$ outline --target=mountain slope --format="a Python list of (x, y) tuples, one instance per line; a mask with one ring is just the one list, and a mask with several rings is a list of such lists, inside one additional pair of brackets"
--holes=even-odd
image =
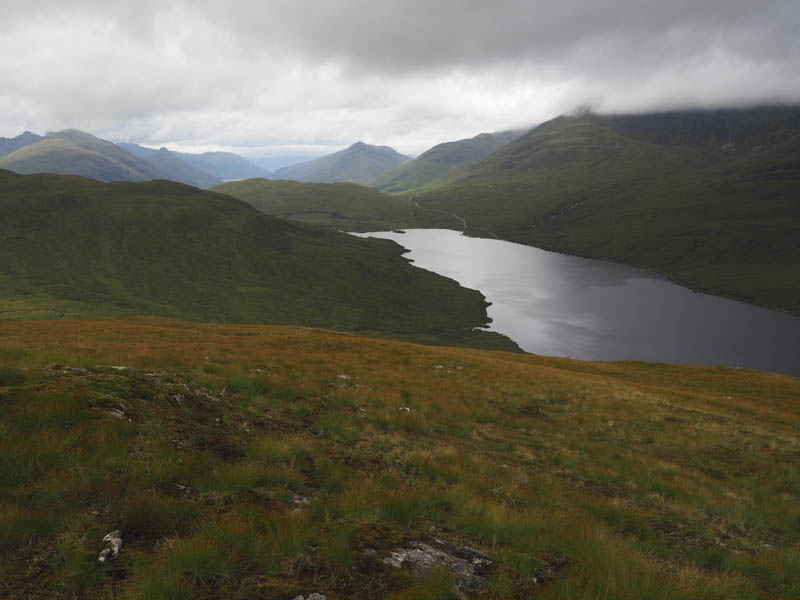
[(30, 145), (43, 139), (43, 137), (26, 130), (25, 132), (13, 138), (0, 137), (0, 157), (4, 156), (26, 146)]
[(508, 131), (496, 133), (482, 133), (472, 138), (438, 144), (416, 158), (383, 173), (368, 185), (386, 193), (392, 193), (412, 190), (417, 191), (426, 184), (439, 178), (459, 167), (475, 163), (522, 135), (523, 131)]
[(168, 179), (201, 188), (207, 188), (223, 182), (222, 180), (208, 172), (194, 167), (174, 153), (165, 148), (156, 150), (128, 143), (117, 144), (126, 151), (148, 162), (164, 173)]
[[(463, 597), (451, 563), (427, 565), (429, 574), (387, 564), (400, 549), (429, 546), (470, 559), (485, 557), (468, 598), (796, 600), (800, 595), (800, 469), (800, 379), (743, 370), (630, 363), (598, 363), (459, 348), (438, 348), (295, 327), (192, 323), (162, 318), (0, 322), (0, 404), (3, 408), (0, 466), (0, 554), (4, 596), (11, 598), (103, 599), (284, 600), (317, 592), (335, 600), (446, 600)], [(117, 558), (97, 564), (104, 535), (119, 530), (123, 546)]]
[(23, 174), (40, 173), (50, 173), (78, 175), (103, 181), (142, 181), (167, 177), (164, 172), (145, 161), (132, 155), (114, 144), (77, 130), (66, 130), (61, 132), (51, 133), (44, 138), (0, 158), (0, 168)]
[(87, 179), (51, 175), (21, 176), (3, 170), (0, 174), (0, 239), (4, 240), (0, 261), (0, 297), (4, 318), (74, 317), (149, 314), (202, 320), (299, 324), (384, 333), (426, 341), (490, 344), (512, 349), (514, 344), (502, 337), (472, 330), (486, 322), (485, 301), (478, 292), (461, 288), (456, 282), (412, 266), (402, 255), (402, 248), (390, 242), (358, 239), (352, 236), (270, 217), (231, 197), (165, 181), (105, 184)]
[(387, 196), (375, 190), (352, 183), (342, 182), (332, 184), (322, 183), (303, 183), (287, 180), (248, 179), (243, 181), (231, 182), (213, 187), (213, 191), (230, 195), (247, 203), (267, 214), (313, 224), (324, 225), (346, 231), (374, 231), (392, 229), (405, 225), (413, 219), (415, 208), (406, 200)]
[(239, 155), (228, 152), (208, 152), (201, 154), (181, 153), (175, 152), (173, 153), (193, 167), (211, 174), (222, 181), (270, 176), (270, 172), (252, 163)]
[(357, 142), (344, 150), (306, 162), (276, 170), (270, 178), (277, 179), (289, 179), (304, 182), (315, 182), (330, 183), (346, 181), (362, 184), (366, 184), (385, 171), (397, 166), (411, 158), (398, 153), (390, 147), (368, 145), (362, 142)]
[[(422, 206), (460, 215), (475, 234), (494, 235), (513, 241), (547, 247), (566, 252), (630, 263), (658, 270), (690, 286), (800, 313), (800, 279), (796, 275), (800, 257), (800, 127), (800, 108), (780, 107), (742, 110), (681, 112), (633, 116), (584, 115), (558, 118), (543, 125), (414, 199)], [(433, 211), (426, 213), (427, 224), (463, 228), (461, 221)]]

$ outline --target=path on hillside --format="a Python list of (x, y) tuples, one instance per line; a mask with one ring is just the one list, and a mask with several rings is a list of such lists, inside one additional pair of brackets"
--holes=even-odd
[[(416, 207), (422, 210), (432, 211), (441, 213), (461, 221), (464, 231), (470, 230), (477, 231), (469, 226), (464, 218), (456, 214), (439, 209), (425, 207), (420, 205), (415, 199), (414, 194), (408, 198), (408, 202), (412, 203)], [(493, 232), (481, 232), (491, 236), (496, 239), (499, 239), (497, 235)]]

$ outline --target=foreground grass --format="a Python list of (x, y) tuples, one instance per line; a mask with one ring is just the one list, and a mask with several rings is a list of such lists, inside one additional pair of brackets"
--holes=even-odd
[[(411, 540), (435, 537), (484, 550), (495, 559), (485, 598), (795, 598), (800, 596), (800, 381), (791, 377), (736, 370), (633, 363), (594, 363), (466, 349), (428, 347), (302, 328), (198, 324), (154, 319), (0, 322), (0, 446), (0, 595), (30, 598), (287, 598), (317, 590), (331, 598), (449, 598), (453, 592), (446, 573), (419, 580), (380, 561), (390, 550)], [(120, 528), (124, 543), (119, 559), (101, 568), (94, 563), (102, 536)]]

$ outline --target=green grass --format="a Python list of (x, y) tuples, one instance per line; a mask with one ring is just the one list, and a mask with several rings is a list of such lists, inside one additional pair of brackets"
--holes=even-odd
[[(333, 598), (452, 598), (452, 576), (443, 570), (420, 578), (381, 562), (396, 547), (435, 537), (488, 552), (495, 562), (487, 577), (486, 598), (642, 598), (795, 599), (800, 571), (800, 412), (798, 379), (743, 370), (634, 363), (594, 363), (458, 348), (435, 348), (292, 327), (198, 324), (142, 318), (121, 320), (0, 323), (3, 370), (21, 374), (0, 387), (0, 579), (4, 596), (32, 598), (271, 598), (282, 600), (316, 591)], [(103, 567), (95, 563), (103, 535), (120, 528), (124, 542), (120, 558)], [(259, 398), (275, 389), (292, 391), (265, 405)], [(445, 376), (431, 365), (460, 364), (458, 373)], [(87, 372), (72, 371), (67, 365), (86, 364)]]
[(230, 182), (213, 187), (213, 191), (230, 195), (251, 205), (266, 214), (312, 224), (329, 226), (335, 229), (347, 231), (375, 231), (393, 229), (404, 226), (414, 217), (414, 206), (404, 199), (387, 196), (375, 190), (352, 183), (303, 183), (285, 180), (250, 179), (242, 181)]
[(461, 288), (456, 282), (410, 265), (402, 256), (402, 248), (391, 242), (355, 238), (341, 233), (270, 217), (231, 197), (165, 181), (107, 184), (75, 177), (48, 175), (22, 176), (0, 170), (0, 236), (5, 240), (0, 260), (0, 319), (97, 317), (144, 314), (213, 321), (298, 324), (387, 335), (428, 342), (474, 344), (511, 349), (516, 346), (506, 338), (472, 329), (486, 322), (485, 300), (478, 292)]
[(800, 280), (793, 275), (800, 260), (800, 214), (796, 200), (800, 184), (800, 114), (796, 108), (764, 108), (738, 111), (687, 112), (634, 116), (592, 116), (560, 117), (541, 126), (473, 166), (460, 169), (428, 185), (414, 199), (427, 210), (417, 213), (417, 224), (463, 229), (462, 223), (446, 213), (453, 213), (467, 220), (469, 234), (497, 237), (565, 252), (634, 264), (662, 272), (691, 287), (800, 313)]

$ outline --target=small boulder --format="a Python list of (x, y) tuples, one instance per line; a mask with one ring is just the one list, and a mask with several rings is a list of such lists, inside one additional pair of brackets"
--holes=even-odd
[(109, 560), (117, 558), (122, 546), (122, 542), (120, 532), (119, 530), (115, 530), (108, 533), (102, 540), (106, 546), (103, 550), (101, 550), (98, 556), (98, 563), (103, 564), (109, 561)]

